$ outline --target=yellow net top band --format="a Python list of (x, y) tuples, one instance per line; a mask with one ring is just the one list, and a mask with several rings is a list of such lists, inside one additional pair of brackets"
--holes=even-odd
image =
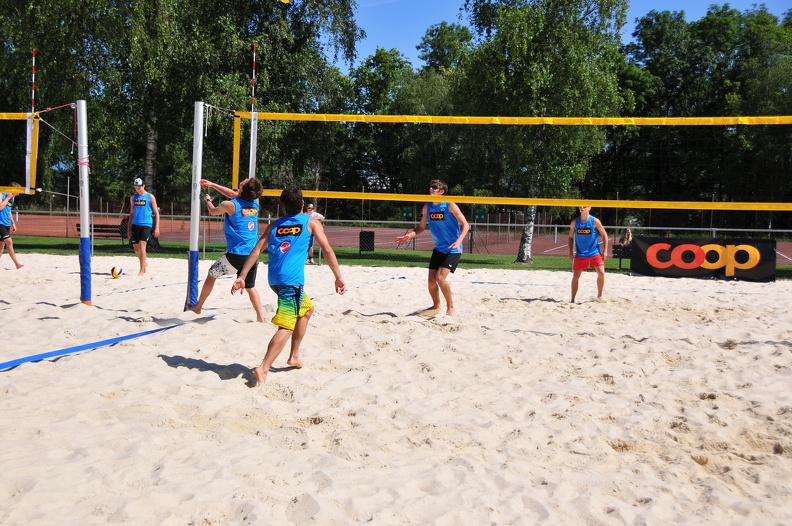
[[(338, 122), (384, 123), (460, 124), (465, 125), (562, 125), (573, 126), (587, 125), (644, 126), (666, 126), (745, 125), (775, 125), (792, 124), (792, 116), (742, 116), (720, 117), (669, 117), (665, 118), (645, 117), (559, 117), (455, 116), (384, 115), (338, 114), (319, 114), (256, 112), (257, 120), (290, 121)], [(252, 112), (236, 111), (235, 116), (247, 119), (252, 118)]]
[[(664, 209), (727, 210), (792, 211), (792, 203), (745, 202), (679, 201), (598, 200), (558, 198), (481, 197), (477, 196), (445, 196), (445, 200), (461, 204), (530, 206), (567, 207), (590, 206), (597, 208)], [(402, 202), (436, 202), (436, 196), (420, 194), (369, 193), (361, 192), (325, 191), (303, 190), (303, 196), (313, 198), (370, 200)], [(278, 189), (265, 189), (261, 194), (266, 197), (279, 197), (282, 191)]]

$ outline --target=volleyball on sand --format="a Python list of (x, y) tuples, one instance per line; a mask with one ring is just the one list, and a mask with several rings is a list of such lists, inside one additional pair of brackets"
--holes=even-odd
[(123, 274), (123, 270), (121, 267), (116, 266), (112, 267), (111, 272), (112, 277), (117, 279), (118, 278)]

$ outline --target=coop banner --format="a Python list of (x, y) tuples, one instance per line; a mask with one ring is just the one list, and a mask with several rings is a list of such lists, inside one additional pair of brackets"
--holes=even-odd
[(776, 253), (776, 241), (738, 238), (726, 239), (670, 238), (659, 238), (638, 236), (633, 239), (634, 244), (630, 268), (631, 274), (666, 277), (688, 277), (766, 282), (775, 281)]

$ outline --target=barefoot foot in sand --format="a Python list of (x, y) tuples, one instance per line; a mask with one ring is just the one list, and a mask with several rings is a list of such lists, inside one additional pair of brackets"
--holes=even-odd
[(263, 365), (261, 365), (252, 370), (259, 385), (261, 385), (265, 383), (268, 371), (264, 369)]
[(288, 365), (297, 369), (299, 369), (303, 367), (303, 365), (302, 361), (298, 358), (290, 358), (286, 361)]
[(433, 317), (438, 315), (436, 314), (439, 314), (440, 307), (439, 305), (437, 306), (433, 306), (429, 308), (419, 311), (419, 315), (425, 317)]

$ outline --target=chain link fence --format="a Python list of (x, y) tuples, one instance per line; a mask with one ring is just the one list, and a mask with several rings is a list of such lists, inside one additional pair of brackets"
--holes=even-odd
[[(325, 230), (341, 264), (426, 266), (434, 245), (431, 234), (426, 232), (398, 248), (396, 239), (417, 224), (415, 220), (390, 221), (324, 220)], [(13, 235), (15, 250), (22, 255), (26, 252), (77, 254), (82, 226), (78, 212), (14, 211), (18, 229)], [(505, 222), (490, 222), (495, 217), (503, 219), (504, 214), (490, 214), (482, 221), (473, 221), (464, 249), (463, 266), (502, 268), (527, 268), (516, 261), (527, 226), (515, 220), (517, 216), (508, 217)], [(732, 238), (775, 239), (777, 244), (776, 264), (778, 278), (792, 278), (792, 230), (756, 229), (728, 230), (713, 228), (686, 228), (646, 227), (631, 225), (633, 236), (692, 238)], [(107, 213), (91, 213), (88, 227), (92, 238), (92, 250), (95, 255), (131, 255), (133, 251), (129, 243), (126, 225), (127, 215)], [(568, 269), (568, 225), (537, 224), (532, 228), (531, 253), (532, 259), (559, 258), (539, 267)], [(159, 238), (148, 245), (151, 257), (185, 258), (189, 247), (190, 216), (161, 215)], [(199, 254), (202, 259), (215, 259), (225, 252), (222, 217), (204, 216), (201, 221), (199, 232)], [(609, 235), (608, 269), (628, 271), (630, 257), (612, 249), (626, 228), (605, 225)], [(260, 230), (274, 218), (261, 219)], [(323, 255), (319, 251), (316, 263), (321, 264)]]

